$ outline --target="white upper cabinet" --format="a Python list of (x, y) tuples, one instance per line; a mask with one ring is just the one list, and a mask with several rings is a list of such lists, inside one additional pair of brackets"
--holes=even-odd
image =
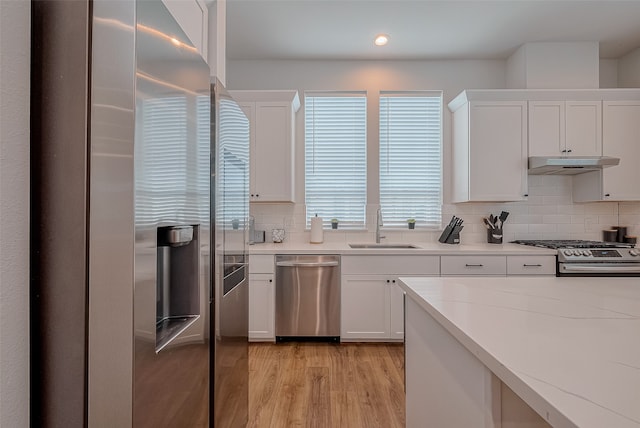
[(485, 201), (518, 201), (527, 199), (527, 101), (470, 101), (453, 111), (453, 153), (452, 198), (454, 202)]
[(528, 101), (528, 147), (529, 156), (602, 156), (602, 101)]
[(229, 91), (238, 102), (250, 121), (250, 202), (294, 202), (294, 164), (295, 114), (300, 106), (297, 91)]
[(162, 0), (164, 4), (203, 58), (207, 61), (208, 47), (208, 8), (203, 0)]
[(605, 168), (601, 171), (592, 172), (575, 176), (573, 186), (573, 198), (574, 202), (599, 201), (640, 201), (640, 138), (640, 100), (636, 101), (603, 101), (603, 155), (620, 158), (620, 165)]

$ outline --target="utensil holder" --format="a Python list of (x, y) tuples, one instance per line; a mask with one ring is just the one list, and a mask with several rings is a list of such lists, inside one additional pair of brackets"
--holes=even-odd
[(487, 229), (487, 242), (491, 244), (502, 244), (503, 242), (503, 230), (501, 229)]

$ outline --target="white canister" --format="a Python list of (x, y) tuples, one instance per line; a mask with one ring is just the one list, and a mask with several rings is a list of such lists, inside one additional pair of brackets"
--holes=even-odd
[(317, 244), (323, 243), (323, 218), (316, 216), (311, 218), (311, 234), (310, 243)]

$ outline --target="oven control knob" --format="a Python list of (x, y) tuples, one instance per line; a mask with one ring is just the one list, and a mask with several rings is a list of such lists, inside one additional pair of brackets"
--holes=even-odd
[(574, 255), (574, 254), (573, 250), (564, 250), (564, 255), (566, 256), (570, 256)]
[(629, 254), (632, 256), (640, 256), (640, 251), (638, 250), (630, 250)]
[(584, 253), (584, 255), (588, 257), (592, 256), (592, 252), (589, 250), (585, 250)]

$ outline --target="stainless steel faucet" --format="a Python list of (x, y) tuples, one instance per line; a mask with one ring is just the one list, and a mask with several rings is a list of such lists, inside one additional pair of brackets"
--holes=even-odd
[(383, 220), (381, 210), (379, 207), (377, 210), (376, 228), (376, 232), (375, 237), (376, 243), (380, 243), (381, 238), (386, 238), (385, 236), (381, 236), (380, 233), (380, 227), (383, 226)]

